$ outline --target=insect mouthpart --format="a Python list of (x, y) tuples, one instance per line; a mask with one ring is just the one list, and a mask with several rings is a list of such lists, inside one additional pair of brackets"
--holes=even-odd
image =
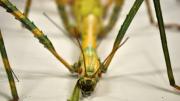
[(96, 82), (95, 78), (91, 78), (83, 77), (84, 78), (80, 78), (78, 82), (79, 87), (81, 90), (82, 95), (86, 97), (86, 96), (90, 96), (92, 92), (93, 92), (97, 82)]

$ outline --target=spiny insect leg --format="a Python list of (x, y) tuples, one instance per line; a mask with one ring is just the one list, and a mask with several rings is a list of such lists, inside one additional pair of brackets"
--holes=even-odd
[(144, 0), (136, 0), (133, 5), (128, 14), (125, 20), (120, 28), (120, 29), (114, 43), (112, 51), (110, 54), (113, 53), (112, 55), (107, 55), (111, 57), (107, 57), (105, 61), (108, 61), (108, 62), (107, 66), (106, 63), (107, 62), (104, 62), (106, 64), (103, 64), (104, 66), (102, 67), (102, 71), (105, 72), (106, 72), (111, 61), (115, 53), (121, 45), (119, 44), (121, 43), (124, 36), (132, 21), (137, 12)]
[(3, 39), (1, 32), (0, 30), (0, 50), (2, 58), (4, 65), (8, 78), (11, 91), (11, 93), (13, 97), (13, 101), (18, 101), (19, 98), (18, 95), (16, 88), (15, 82), (14, 79), (12, 72), (11, 66), (10, 66), (8, 58), (5, 47)]
[(124, 0), (114, 0), (115, 5), (113, 9), (113, 11), (108, 23), (103, 29), (104, 30), (100, 32), (99, 36), (100, 38), (106, 36), (109, 32), (110, 31), (111, 31), (118, 19), (119, 13), (122, 8), (123, 3), (124, 5)]
[(23, 24), (24, 24), (25, 27), (33, 33), (35, 37), (39, 40), (40, 43), (44, 45), (45, 49), (46, 48), (59, 60), (69, 71), (74, 72), (74, 71), (73, 67), (62, 58), (56, 51), (53, 45), (46, 35), (44, 35), (44, 34), (40, 29), (36, 27), (36, 25), (25, 16), (24, 15), (24, 14), (17, 9), (11, 2), (8, 1), (10, 0), (0, 0), (0, 6), (1, 6), (7, 10), (7, 12), (11, 13), (13, 16)]
[(160, 1), (158, 0), (153, 0), (156, 13), (156, 15), (158, 22), (160, 34), (162, 46), (164, 54), (166, 64), (168, 77), (169, 79), (170, 85), (179, 90), (180, 90), (180, 87), (176, 85), (173, 74), (171, 63), (169, 54), (167, 42), (165, 30), (164, 25), (162, 14), (161, 10)]
[[(157, 26), (158, 26), (158, 25), (155, 21), (153, 16), (151, 7), (150, 2), (150, 0), (145, 0), (146, 5), (149, 18), (151, 24)], [(180, 30), (180, 24), (174, 23), (170, 23), (168, 24), (164, 24), (164, 27), (167, 28), (177, 28), (175, 29)]]

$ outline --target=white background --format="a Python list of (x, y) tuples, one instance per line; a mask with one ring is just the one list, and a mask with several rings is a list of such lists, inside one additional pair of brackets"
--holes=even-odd
[[(143, 4), (132, 23), (125, 37), (129, 36), (130, 38), (127, 42), (116, 54), (110, 66), (108, 71), (99, 82), (93, 95), (87, 98), (81, 99), (84, 101), (180, 101), (180, 92), (169, 86), (164, 58), (160, 41), (159, 31), (155, 26), (150, 25), (144, 4)], [(54, 58), (51, 53), (44, 48), (33, 36), (29, 31), (21, 28), (21, 23), (15, 20), (10, 14), (6, 13), (4, 9), (0, 7), (0, 27), (2, 31), (10, 63), (14, 71), (20, 80), (20, 82), (16, 82), (17, 88), (21, 101), (66, 101), (70, 96), (77, 79), (70, 74), (65, 67)], [(80, 52), (78, 48), (51, 23), (41, 14), (45, 12), (49, 15), (61, 26), (63, 26), (59, 18), (54, 1), (48, 0), (33, 0), (32, 9), (31, 8), (30, 18), (50, 39), (57, 50), (68, 62), (73, 63), (78, 60), (78, 56)], [(167, 29), (168, 44), (175, 78), (178, 85), (180, 85), (180, 36), (180, 32), (175, 29)], [(117, 24), (106, 39), (105, 38), (97, 50), (102, 61), (110, 51), (119, 28), (122, 23), (134, 0), (126, 0), (126, 2)], [(180, 24), (180, 3), (176, 0), (161, 0), (161, 1), (165, 23), (175, 22)], [(3, 66), (2, 61), (0, 61), (0, 101), (6, 101), (11, 98), (11, 95), (6, 75)], [(23, 10), (25, 1), (23, 0), (11, 0), (21, 10)]]

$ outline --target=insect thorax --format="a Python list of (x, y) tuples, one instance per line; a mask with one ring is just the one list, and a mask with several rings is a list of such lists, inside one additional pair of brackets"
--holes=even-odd
[[(99, 0), (75, 0), (73, 7), (73, 11), (76, 21), (76, 22), (78, 29), (81, 33), (82, 34), (87, 34), (87, 31), (88, 29), (94, 31), (94, 32), (92, 33), (97, 34), (101, 27), (102, 23), (102, 22), (103, 8)], [(91, 29), (89, 29), (92, 24), (93, 28)]]

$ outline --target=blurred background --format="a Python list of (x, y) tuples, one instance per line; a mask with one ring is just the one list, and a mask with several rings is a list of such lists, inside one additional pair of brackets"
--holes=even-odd
[[(116, 54), (110, 66), (108, 71), (99, 82), (93, 95), (87, 98), (83, 98), (82, 101), (180, 101), (180, 92), (169, 86), (166, 70), (166, 67), (161, 45), (160, 37), (158, 28), (151, 25), (149, 21), (145, 5), (145, 2), (139, 10), (130, 27), (125, 37), (129, 36), (130, 38), (126, 43)], [(13, 18), (14, 17), (8, 13), (0, 6), (0, 28), (3, 34), (6, 48), (11, 66), (18, 77), (20, 81), (16, 82), (19, 95), (21, 101), (66, 101), (70, 96), (77, 79), (78, 78), (72, 76), (65, 67), (54, 58), (51, 53), (47, 51), (29, 31), (21, 27), (21, 23)], [(63, 25), (53, 0), (33, 0), (30, 12), (29, 17), (50, 39), (60, 55), (65, 59), (72, 64), (77, 61), (80, 53), (79, 48), (75, 45), (44, 16), (43, 12), (47, 13), (59, 26), (63, 27)], [(166, 29), (169, 50), (176, 83), (180, 85), (180, 44), (180, 31), (173, 29)], [(122, 11), (120, 14), (119, 19), (116, 25), (106, 38), (102, 42), (97, 50), (102, 61), (108, 54), (111, 51), (113, 43), (120, 27), (133, 3), (136, 0), (126, 0)], [(180, 23), (180, 4), (179, 0), (161, 0), (163, 15), (165, 23)], [(7, 77), (3, 68), (2, 59), (0, 59), (0, 101), (6, 101), (11, 98)], [(24, 10), (25, 0), (10, 0), (22, 11)], [(153, 8), (153, 13), (155, 18), (154, 10)]]

